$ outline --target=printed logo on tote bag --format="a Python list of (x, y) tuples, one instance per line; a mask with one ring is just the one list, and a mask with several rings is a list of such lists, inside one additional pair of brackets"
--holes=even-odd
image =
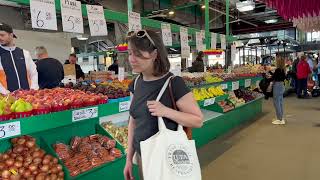
[(193, 170), (194, 164), (194, 160), (192, 154), (189, 150), (189, 147), (182, 144), (173, 144), (169, 146), (167, 153), (167, 158), (169, 165), (169, 167), (176, 175), (184, 177), (189, 176), (191, 175)]

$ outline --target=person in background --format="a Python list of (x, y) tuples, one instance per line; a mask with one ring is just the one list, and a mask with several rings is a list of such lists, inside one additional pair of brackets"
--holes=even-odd
[(310, 66), (309, 65), (306, 60), (306, 56), (302, 56), (300, 61), (297, 66), (297, 73), (298, 85), (297, 96), (298, 98), (302, 98), (301, 93), (302, 95), (302, 90), (304, 93), (304, 97), (308, 97), (307, 86), (307, 82), (309, 75), (311, 72)]
[[(148, 30), (143, 30), (130, 34), (128, 37), (128, 46), (129, 62), (132, 68), (133, 72), (140, 74), (129, 86), (132, 98), (129, 114), (130, 114), (128, 129), (128, 145), (126, 165), (125, 164), (124, 172), (125, 180), (131, 180), (134, 178), (132, 172), (134, 153), (136, 155), (140, 169), (142, 165), (141, 160), (140, 142), (149, 138), (158, 132), (158, 124), (157, 117), (163, 117), (166, 127), (171, 130), (177, 130), (178, 124), (187, 127), (201, 127), (203, 122), (203, 115), (192, 94), (181, 77), (174, 77), (171, 79), (172, 91), (172, 100), (170, 97), (169, 88), (165, 91), (160, 101), (155, 101), (164, 84), (173, 74), (169, 72), (170, 68), (170, 63), (166, 49), (161, 38), (156, 32)], [(175, 102), (179, 111), (174, 109), (173, 104)], [(140, 179), (143, 178), (141, 170), (140, 172)]]
[(317, 68), (318, 73), (317, 71), (318, 75), (317, 73), (318, 81), (318, 86), (320, 86), (320, 58), (318, 55), (317, 64), (316, 66)]
[(49, 56), (46, 48), (42, 46), (38, 46), (40, 47), (36, 47), (36, 53), (38, 60), (36, 63), (37, 67), (38, 74), (39, 84), (40, 89), (45, 89), (45, 88), (49, 89), (54, 88), (59, 86), (61, 82), (64, 78), (64, 70), (63, 66), (58, 60), (53, 58), (49, 58)]
[(192, 67), (188, 70), (191, 72), (204, 72), (204, 63), (203, 59), (204, 57), (204, 53), (201, 51), (200, 51), (197, 56), (196, 60), (193, 62)]
[(114, 71), (116, 75), (117, 73), (118, 75), (118, 68), (119, 68), (118, 64), (118, 60), (114, 60), (114, 63), (108, 67), (109, 72), (110, 71)]
[(69, 56), (69, 60), (68, 58), (70, 64), (74, 64), (75, 65), (76, 73), (76, 77), (77, 81), (78, 79), (82, 80), (81, 79), (83, 80), (85, 77), (84, 72), (83, 72), (81, 67), (78, 63), (77, 65), (77, 58), (76, 54), (70, 54)]
[(298, 59), (295, 59), (292, 65), (292, 76), (293, 74), (292, 78), (294, 82), (293, 81), (294, 85), (295, 91), (298, 96), (298, 87), (297, 72), (297, 68), (299, 61), (300, 63), (300, 58), (296, 58)]
[(312, 54), (309, 54), (307, 57), (307, 62), (310, 68), (311, 72), (313, 72), (314, 68), (314, 64)]
[(35, 90), (39, 89), (38, 82), (38, 75), (37, 71), (36, 66), (29, 52), (23, 49), (16, 47), (14, 42), (14, 38), (17, 38), (13, 32), (12, 27), (4, 23), (0, 23), (0, 94), (7, 94), (16, 90), (21, 89), (35, 89)]
[(276, 113), (276, 117), (278, 117), (272, 123), (276, 125), (284, 125), (285, 123), (285, 121), (283, 117), (284, 112), (283, 107), (283, 96), (285, 89), (284, 82), (286, 78), (285, 69), (285, 63), (284, 59), (280, 58), (279, 57), (276, 61), (277, 65), (277, 69), (275, 71), (272, 76), (273, 90), (273, 101)]

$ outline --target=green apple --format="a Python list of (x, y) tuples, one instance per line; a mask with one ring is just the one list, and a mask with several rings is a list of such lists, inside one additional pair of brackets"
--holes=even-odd
[(32, 111), (33, 108), (31, 104), (27, 102), (28, 103), (25, 103), (26, 112)]
[(26, 108), (24, 103), (20, 103), (16, 106), (15, 111), (16, 112), (26, 112)]

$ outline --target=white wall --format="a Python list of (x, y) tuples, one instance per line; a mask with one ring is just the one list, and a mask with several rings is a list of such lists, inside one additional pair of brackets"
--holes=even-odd
[(56, 32), (50, 33), (38, 32), (34, 31), (18, 30), (14, 30), (14, 32), (17, 36), (19, 38), (15, 41), (17, 46), (24, 49), (28, 50), (31, 54), (33, 58), (37, 58), (35, 56), (35, 47), (40, 46), (45, 46), (47, 49), (50, 57), (55, 58), (62, 62), (63, 63), (68, 57), (70, 53), (71, 49), (71, 41), (67, 34), (62, 32), (54, 33)]

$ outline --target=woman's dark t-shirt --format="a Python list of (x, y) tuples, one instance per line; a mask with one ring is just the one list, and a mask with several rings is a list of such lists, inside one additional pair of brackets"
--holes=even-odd
[[(136, 128), (135, 126), (133, 141), (133, 146), (134, 150), (141, 154), (140, 147), (140, 142), (145, 140), (149, 138), (158, 132), (158, 124), (157, 117), (152, 116), (148, 109), (147, 105), (147, 101), (157, 100), (156, 99), (166, 80), (173, 74), (169, 72), (169, 74), (162, 78), (157, 80), (151, 81), (144, 81), (142, 75), (139, 78), (134, 91), (134, 81), (129, 85), (129, 89), (134, 95), (131, 105), (130, 110), (130, 114), (135, 120)], [(176, 102), (182, 97), (191, 91), (189, 89), (185, 84), (181, 77), (174, 77), (172, 80), (172, 85), (173, 95)], [(162, 104), (168, 107), (173, 108), (168, 87), (160, 100)], [(171, 130), (177, 130), (177, 123), (171, 120), (164, 118), (165, 123), (167, 128)]]

